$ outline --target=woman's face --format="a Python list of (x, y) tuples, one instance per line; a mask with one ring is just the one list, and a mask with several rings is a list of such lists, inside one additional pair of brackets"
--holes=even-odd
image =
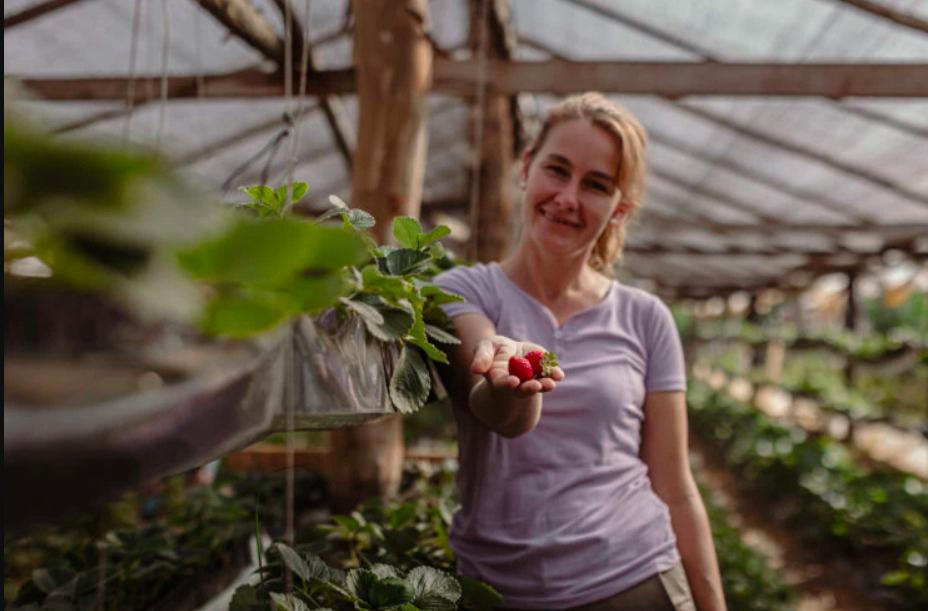
[(619, 145), (610, 133), (581, 118), (555, 124), (550, 130), (542, 146), (532, 158), (527, 155), (523, 158), (522, 175), (524, 190), (525, 237), (546, 252), (561, 255), (575, 255), (588, 253), (610, 220), (621, 220), (629, 207), (625, 204), (620, 205), (621, 194), (618, 188), (618, 170), (621, 158)]

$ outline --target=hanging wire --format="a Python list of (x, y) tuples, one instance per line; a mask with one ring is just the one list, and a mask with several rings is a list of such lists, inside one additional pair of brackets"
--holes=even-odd
[(477, 238), (480, 219), (479, 190), (481, 173), (484, 132), (484, 112), (486, 93), (487, 76), (488, 34), (488, 0), (480, 0), (478, 22), (479, 26), (478, 37), (478, 72), (474, 118), (474, 145), (472, 157), (472, 166), (469, 204), (471, 235), (471, 258), (477, 258)]
[(136, 0), (133, 12), (130, 46), (129, 71), (129, 78), (127, 88), (127, 113), (123, 131), (123, 146), (127, 146), (131, 129), (132, 113), (134, 106), (136, 86), (136, 77), (138, 48), (138, 44), (140, 36), (141, 18), (143, 9), (142, 0)]
[(168, 71), (170, 40), (170, 17), (168, 7), (168, 0), (162, 0), (163, 36), (162, 56), (161, 85), (158, 124), (156, 134), (156, 147), (160, 150), (166, 112), (168, 92)]
[(309, 35), (310, 28), (309, 24), (310, 0), (305, 0), (304, 5), (303, 37), (302, 35), (303, 45), (301, 51), (300, 78), (296, 111), (290, 114), (290, 118), (295, 129), (293, 138), (291, 142), (290, 153), (286, 173), (287, 195), (287, 212), (294, 204), (292, 200), (292, 192), (293, 176), (297, 162), (301, 130), (301, 123), (298, 118), (305, 116), (306, 100), (305, 101), (308, 77), (310, 48)]

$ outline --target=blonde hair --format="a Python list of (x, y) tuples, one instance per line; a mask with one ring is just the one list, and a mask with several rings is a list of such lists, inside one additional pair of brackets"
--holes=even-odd
[[(589, 92), (565, 98), (550, 110), (538, 134), (526, 151), (531, 161), (542, 147), (552, 127), (561, 123), (577, 119), (583, 119), (604, 130), (615, 138), (621, 153), (617, 184), (621, 194), (620, 203), (624, 202), (630, 206), (626, 220), (642, 205), (643, 201), (646, 167), (647, 134), (638, 119), (628, 110), (612, 102), (598, 92)], [(588, 262), (590, 266), (600, 272), (612, 276), (612, 265), (620, 259), (625, 240), (625, 222), (614, 223), (610, 221), (597, 239)]]

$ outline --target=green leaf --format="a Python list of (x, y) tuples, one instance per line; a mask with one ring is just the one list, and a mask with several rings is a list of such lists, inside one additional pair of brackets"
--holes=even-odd
[(412, 586), (404, 580), (397, 577), (377, 580), (370, 588), (368, 602), (378, 608), (390, 607), (412, 602), (415, 596)]
[(324, 562), (316, 556), (311, 554), (307, 554), (308, 561), (301, 557), (299, 553), (283, 543), (277, 543), (276, 546), (282, 560), (287, 568), (298, 576), (304, 581), (308, 582), (315, 578), (324, 580), (328, 578), (328, 569)]
[(403, 339), (409, 332), (414, 320), (413, 308), (404, 301), (400, 301), (396, 306), (386, 303), (380, 296), (362, 293), (355, 296), (355, 300), (361, 301), (375, 308), (383, 318), (383, 322), (378, 325), (370, 324), (366, 325), (370, 333), (382, 341), (395, 341)]
[(365, 230), (374, 227), (376, 223), (374, 216), (364, 210), (356, 209), (350, 209), (347, 213), (347, 220), (356, 230)]
[(420, 236), (418, 247), (421, 248), (430, 244), (446, 236), (450, 235), (451, 232), (449, 227), (444, 225), (438, 225), (436, 228), (429, 232)]
[(407, 281), (402, 278), (383, 274), (376, 265), (371, 264), (364, 267), (361, 272), (363, 285), (365, 290), (374, 291), (386, 296), (398, 299), (407, 296), (410, 291), (410, 287)]
[(346, 284), (342, 275), (337, 273), (329, 273), (320, 275), (299, 277), (288, 284), (283, 289), (295, 299), (301, 312), (313, 313), (336, 303), (338, 299), (346, 290)]
[(240, 190), (251, 197), (254, 202), (263, 204), (274, 205), (275, 191), (270, 186), (264, 185), (252, 185), (254, 186), (241, 187)]
[(424, 324), (425, 330), (427, 336), (439, 343), (456, 345), (461, 343), (459, 339), (454, 335), (436, 326), (428, 324)]
[(245, 584), (236, 589), (230, 602), (229, 611), (254, 611), (258, 608), (266, 607), (259, 602), (257, 589), (252, 585)]
[(420, 292), (422, 296), (437, 305), (464, 301), (463, 297), (454, 293), (445, 291), (437, 285), (429, 283), (420, 283)]
[(449, 362), (445, 353), (429, 342), (426, 336), (425, 324), (422, 315), (422, 308), (421, 304), (415, 304), (415, 319), (412, 327), (406, 339), (422, 349), (430, 359), (447, 364)]
[(492, 610), (503, 603), (503, 598), (493, 587), (486, 583), (466, 576), (457, 576), (462, 592), (461, 607), (477, 611)]
[(69, 570), (52, 568), (48, 569), (44, 568), (34, 569), (31, 576), (33, 583), (44, 593), (50, 593), (68, 581), (74, 578), (75, 574)]
[(346, 579), (346, 586), (350, 593), (364, 601), (369, 601), (370, 592), (373, 585), (378, 579), (371, 571), (364, 569), (353, 569), (348, 572)]
[(345, 210), (338, 208), (331, 208), (315, 218), (316, 223), (322, 223), (332, 218), (336, 217), (340, 217), (344, 220), (347, 220), (347, 214)]
[(273, 602), (275, 611), (310, 611), (310, 608), (302, 600), (291, 594), (283, 594), (271, 591), (270, 596)]
[(299, 272), (308, 268), (316, 270), (338, 270), (347, 265), (358, 265), (368, 257), (364, 243), (356, 233), (339, 228), (326, 227), (294, 219), (274, 218), (264, 220), (244, 219), (223, 235), (181, 252), (178, 256), (181, 266), (195, 277), (207, 280), (249, 283), (264, 286), (278, 286), (292, 278)]
[(204, 331), (210, 334), (239, 338), (250, 336), (273, 327), (289, 316), (295, 313), (295, 302), (287, 296), (268, 292), (251, 292), (235, 295), (220, 295), (208, 303), (200, 324)]
[(394, 578), (401, 578), (402, 576), (396, 568), (387, 564), (377, 563), (370, 567), (371, 572), (375, 574), (379, 579)]
[(403, 248), (392, 251), (386, 256), (385, 263), (387, 273), (398, 276), (409, 275), (422, 272), (426, 270), (430, 261), (430, 256), (426, 253), (416, 250)]
[(413, 503), (403, 503), (394, 509), (390, 514), (388, 520), (389, 527), (392, 529), (398, 529), (403, 527), (410, 523), (415, 518), (416, 512), (416, 505)]
[(405, 579), (409, 582), (415, 592), (414, 604), (421, 609), (430, 611), (435, 610), (456, 609), (456, 603), (461, 598), (462, 590), (457, 580), (449, 574), (431, 567), (421, 566), (411, 570)]
[(400, 245), (408, 249), (416, 249), (420, 246), (419, 241), (419, 237), (422, 233), (421, 225), (417, 219), (409, 216), (399, 216), (394, 219), (392, 229), (393, 236)]
[[(348, 308), (358, 314), (362, 319), (365, 325), (370, 329), (372, 327), (377, 330), (384, 324), (384, 318), (377, 308), (362, 301), (346, 298), (341, 298), (341, 302)], [(372, 331), (373, 335), (377, 336), (377, 331)]]
[(431, 385), (431, 381), (427, 367), (417, 352), (409, 346), (403, 346), (389, 385), (389, 392), (391, 400), (398, 411), (407, 414), (414, 413), (423, 405), (428, 396)]
[(306, 182), (293, 182), (292, 185), (292, 193), (291, 202), (294, 204), (298, 203), (301, 200), (308, 190), (309, 186)]

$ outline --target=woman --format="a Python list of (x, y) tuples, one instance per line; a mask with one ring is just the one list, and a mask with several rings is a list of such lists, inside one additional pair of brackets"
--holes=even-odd
[[(679, 339), (670, 312), (656, 297), (613, 281), (609, 271), (621, 252), (626, 219), (641, 205), (645, 167), (646, 134), (635, 117), (598, 94), (589, 93), (565, 99), (552, 110), (537, 139), (522, 158), (523, 229), (516, 251), (501, 263), (456, 268), (438, 277), (438, 284), (465, 297), (465, 302), (445, 306), (461, 341), (446, 372), (459, 430), (461, 510), (454, 517), (452, 540), (461, 573), (486, 580), (503, 593), (507, 609), (625, 609), (718, 611), (726, 608), (706, 513), (688, 467), (684, 364)], [(523, 382), (508, 373), (508, 358), (543, 347), (556, 353), (562, 364), (547, 377)]]

